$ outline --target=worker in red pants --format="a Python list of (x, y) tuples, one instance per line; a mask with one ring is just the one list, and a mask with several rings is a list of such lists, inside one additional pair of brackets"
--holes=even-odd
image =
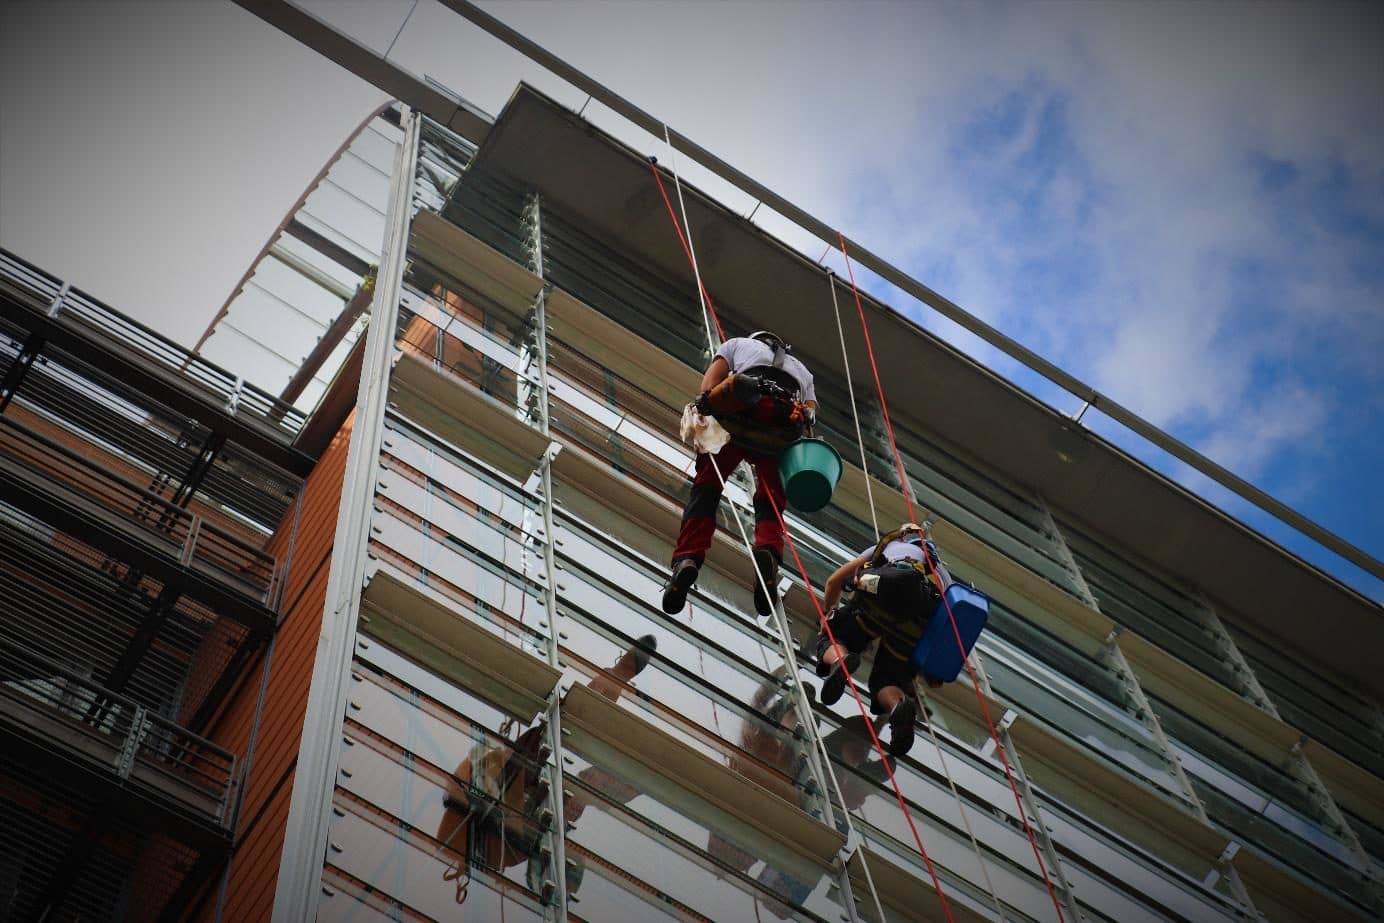
[(755, 472), (754, 607), (761, 617), (773, 613), (774, 601), (763, 589), (774, 595), (784, 540), (780, 517), (786, 496), (778, 471), (778, 456), (787, 446), (809, 432), (815, 422), (817, 405), (812, 375), (781, 337), (766, 330), (725, 341), (703, 376), (700, 394), (691, 402), (699, 414), (714, 417), (729, 433), (732, 440), (713, 456), (701, 452), (696, 456), (693, 480), (671, 562), (671, 572), (663, 591), (662, 609), (671, 615), (681, 612), (714, 536), (722, 483), (742, 461), (748, 462)]

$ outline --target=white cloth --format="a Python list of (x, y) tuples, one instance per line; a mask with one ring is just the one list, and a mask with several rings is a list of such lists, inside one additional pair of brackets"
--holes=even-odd
[[(736, 337), (728, 340), (721, 346), (716, 355), (727, 362), (731, 372), (735, 373), (759, 366), (772, 366), (775, 353), (773, 349), (761, 341), (744, 337)], [(792, 355), (785, 355), (782, 368), (799, 383), (799, 401), (816, 401), (814, 378), (805, 365)]]
[(680, 434), (682, 441), (700, 453), (715, 455), (730, 441), (731, 436), (714, 417), (701, 415), (691, 403), (685, 407), (680, 426)]

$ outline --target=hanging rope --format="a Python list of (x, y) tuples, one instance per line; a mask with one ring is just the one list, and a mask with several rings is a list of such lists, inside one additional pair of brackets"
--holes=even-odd
[(854, 392), (853, 384), (836, 291), (835, 278), (834, 274), (828, 273), (828, 283), (831, 294), (836, 325), (843, 358), (843, 363), (854, 425), (861, 462), (861, 469), (865, 484), (875, 541), (877, 544), (881, 536), (866, 459), (864, 444)]
[[(724, 332), (701, 278), (693, 249), (689, 241), (690, 227), (686, 238), (674, 211), (658, 170), (656, 158), (651, 157), (649, 161), (652, 172), (657, 182), (659, 191), (673, 224), (679, 241), (691, 265), (698, 291), (709, 344), (713, 354), (719, 345), (725, 338)], [(682, 204), (682, 194), (677, 172), (672, 171), (680, 204)], [(675, 165), (675, 155), (670, 155), (673, 150), (669, 142), (670, 160)], [(711, 336), (711, 324), (715, 326), (716, 337)], [(687, 222), (684, 205), (683, 222)], [(665, 140), (669, 132), (665, 124)]]
[(907, 506), (910, 521), (916, 521), (916, 515), (910, 482), (906, 474), (896, 442), (874, 352), (868, 325), (854, 277), (852, 265), (847, 254), (844, 237), (838, 232), (838, 239), (842, 250), (855, 303), (858, 311), (868, 355), (892, 453), (900, 483), (900, 487)]
[[(702, 283), (694, 251), (690, 243), (690, 226), (686, 238), (666, 193), (655, 160), (650, 158), (651, 168), (678, 238), (693, 269), (698, 288), (700, 302), (710, 345), (715, 347), (718, 342), (710, 337), (712, 323), (723, 341), (724, 333), (708, 293)], [(844, 807), (844, 796), (824, 743), (818, 733), (815, 721), (808, 714), (803, 723), (812, 739), (812, 744), (825, 761), (825, 770)], [(738, 510), (732, 502), (731, 510), (758, 583), (766, 599), (775, 599), (770, 590), (754, 559), (753, 547)], [(792, 641), (780, 606), (776, 607), (776, 625), (784, 651), (785, 665), (792, 670), (794, 681), (798, 681), (800, 671), (794, 655)], [(862, 852), (861, 863), (880, 922), (887, 920), (868, 864)], [(726, 488), (726, 479), (714, 457), (708, 455), (724, 495)], [(674, 168), (672, 172), (679, 201), (683, 206), (683, 223), (686, 224), (686, 213), (678, 174)], [(848, 811), (844, 812), (848, 835), (854, 837), (856, 833)], [(832, 819), (829, 795), (824, 805), (827, 818)], [(849, 907), (850, 916), (854, 919), (854, 907)], [(669, 160), (675, 167), (675, 154)], [(665, 124), (665, 141), (668, 128)]]
[[(1002, 904), (999, 900), (989, 873), (988, 865), (969, 822), (968, 814), (946, 761), (945, 755), (932, 723), (924, 697), (915, 678), (913, 691), (927, 730), (937, 753), (948, 785), (953, 795), (963, 824), (980, 867), (990, 897), (1001, 921), (1006, 919)], [(862, 472), (866, 472), (866, 456), (859, 421), (859, 414), (850, 377), (848, 353), (841, 321), (834, 274), (828, 272), (827, 276), (832, 298), (834, 312), (847, 380), (852, 415), (855, 425)], [(876, 543), (880, 537), (878, 519), (868, 475), (866, 475), (867, 496)]]
[(924, 720), (925, 726), (932, 741), (951, 791), (955, 800), (974, 853), (979, 863), (984, 880), (992, 902), (1002, 923), (1007, 919), (1002, 905), (990, 876), (987, 863), (969, 821), (968, 814), (947, 763), (944, 750), (933, 726), (925, 698), (918, 686), (918, 682), (915, 677), (913, 691)]
[[(1004, 747), (1001, 743), (985, 697), (960, 635), (958, 626), (945, 592), (946, 588), (932, 563), (930, 555), (924, 554), (925, 566), (940, 595), (956, 641), (972, 683), (991, 739), (994, 743), (1014, 798), (1023, 829), (1029, 841), (1040, 872), (1060, 923), (1065, 918), (1030, 824)], [(901, 455), (898, 449), (870, 336), (868, 323), (854, 278), (852, 267), (844, 236), (838, 231), (838, 239), (848, 273), (864, 336), (891, 448), (911, 518), (915, 516), (910, 483), (906, 476)]]
[[(834, 635), (782, 514), (766, 485), (762, 485), (811, 599), (820, 623), (837, 655), (838, 663), (860, 711), (874, 746), (880, 756), (902, 812), (908, 824), (949, 923), (955, 923), (950, 906), (894, 774), (892, 765), (845, 664), (845, 655)], [(651, 159), (650, 164), (652, 173), (685, 254), (693, 268), (703, 306), (719, 333), (724, 334), (713, 304), (701, 281), (693, 252), (684, 236), (676, 214), (673, 209), (655, 161)], [(767, 598), (777, 598), (769, 593), (756, 565), (753, 569)], [(724, 488), (724, 478), (712, 458), (713, 467)], [(741, 529), (748, 551), (751, 546), (741, 524)], [(738, 511), (732, 507), (738, 526), (740, 522)], [(787, 656), (792, 656), (791, 645), (786, 651)], [(849, 811), (845, 818), (850, 825)], [(862, 865), (866, 861), (861, 852)]]

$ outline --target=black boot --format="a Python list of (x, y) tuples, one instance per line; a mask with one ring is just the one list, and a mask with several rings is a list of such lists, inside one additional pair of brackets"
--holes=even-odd
[[(757, 576), (754, 579), (754, 606), (759, 616), (767, 617), (773, 614), (778, 595), (776, 587), (778, 572), (778, 563), (773, 553), (767, 548), (757, 548), (752, 552)], [(766, 587), (770, 595), (765, 595)], [(763, 578), (762, 585), (759, 577)]]
[(911, 749), (914, 740), (917, 709), (913, 699), (906, 698), (890, 712), (889, 723), (891, 734), (889, 750), (892, 755), (901, 756), (905, 754)]
[(843, 670), (840, 661), (830, 667), (831, 671), (824, 680), (820, 699), (823, 705), (829, 706), (835, 704), (841, 697), (844, 691), (847, 671), (853, 672), (858, 668), (861, 656), (857, 653), (845, 653), (845, 670)]
[(647, 665), (651, 658), (651, 654), (657, 650), (657, 639), (651, 634), (646, 634), (635, 641), (616, 663), (614, 670), (618, 678), (623, 669), (628, 669), (630, 673), (630, 679), (638, 675)]
[(664, 587), (661, 604), (664, 612), (668, 614), (678, 614), (685, 606), (687, 593), (696, 581), (699, 571), (699, 563), (691, 558), (684, 558), (673, 563), (671, 574)]

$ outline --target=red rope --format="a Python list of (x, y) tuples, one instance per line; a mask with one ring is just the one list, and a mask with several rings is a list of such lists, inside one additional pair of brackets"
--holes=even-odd
[[(837, 656), (837, 662), (844, 675), (846, 685), (851, 691), (875, 747), (880, 756), (897, 800), (921, 855), (949, 923), (955, 923), (950, 906), (894, 774), (892, 765), (875, 729), (864, 703), (845, 663), (845, 655), (836, 639), (790, 533), (784, 518), (766, 485), (761, 483), (761, 489), (770, 502), (796, 565), (807, 588), (820, 622)], [(671, 220), (684, 251), (696, 274), (694, 258), (683, 235), (679, 220), (667, 195), (657, 166), (651, 161), (650, 166)], [(719, 335), (725, 338), (711, 298), (702, 285), (701, 293)]]
[(649, 162), (650, 167), (680, 243), (692, 269), (701, 293), (719, 337), (723, 342), (726, 338), (710, 296), (700, 278), (695, 259), (667, 193), (655, 161), (651, 158)]
[[(999, 755), (1008, 782), (1014, 797), (1023, 829), (1028, 838), (1045, 885), (1060, 921), (1064, 921), (1064, 915), (1042, 858), (1021, 799), (1005, 749), (1000, 743), (997, 731), (976, 674), (966, 654), (965, 647), (941, 580), (931, 562), (929, 554), (924, 554), (925, 565), (940, 594), (964, 663), (969, 674), (991, 738)], [(905, 475), (901, 455), (897, 446), (873, 349), (866, 317), (854, 278), (844, 236), (838, 231), (838, 238), (857, 307), (890, 443), (905, 498), (908, 503), (910, 521), (914, 516), (913, 506), (910, 496), (910, 483)]]
[(782, 530), (789, 549), (830, 643), (836, 654), (837, 662), (843, 673), (846, 685), (851, 691), (875, 748), (879, 754), (901, 810), (906, 820), (944, 910), (948, 923), (955, 923), (949, 904), (897, 781), (890, 761), (867, 712), (865, 705), (846, 665), (845, 655), (836, 638), (797, 550), (784, 516), (761, 478), (761, 488), (768, 499)]
[(872, 371), (901, 488), (907, 506), (910, 522), (917, 521), (912, 496), (911, 483), (906, 474), (896, 442), (874, 353), (868, 325), (854, 277), (852, 266), (847, 253), (844, 237), (838, 231), (838, 238), (845, 262), (866, 345)]

